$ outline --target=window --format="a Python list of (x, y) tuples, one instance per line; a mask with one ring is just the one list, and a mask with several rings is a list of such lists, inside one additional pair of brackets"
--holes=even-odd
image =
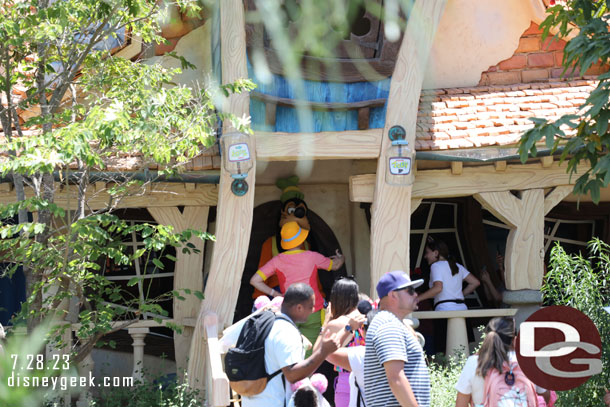
[(423, 201), (412, 216), (411, 243), (411, 253), (418, 255), (410, 257), (416, 261), (411, 269), (420, 268), (423, 257), (426, 239), (430, 234), (442, 240), (448, 245), (450, 253), (454, 255), (459, 263), (465, 264), (465, 258), (457, 227), (458, 211), (458, 204), (450, 202), (439, 202)]
[(579, 253), (581, 249), (586, 248), (587, 244), (595, 234), (595, 220), (570, 220), (550, 218), (545, 217), (545, 222), (544, 245), (545, 255), (549, 254), (555, 242), (559, 242), (567, 253)]
[[(164, 253), (156, 252), (151, 252), (149, 256), (144, 255), (130, 265), (116, 265), (108, 258), (104, 263), (101, 272), (109, 281), (113, 281), (134, 298), (144, 303), (145, 299), (154, 298), (173, 290), (174, 268), (174, 262), (166, 258), (166, 254), (176, 255), (174, 247), (165, 248)], [(128, 238), (122, 241), (127, 247), (127, 253), (132, 254), (135, 250), (144, 247), (143, 239), (140, 233), (132, 232)], [(168, 316), (149, 313), (143, 314), (143, 319), (160, 318), (172, 318), (172, 298), (159, 302), (159, 305), (168, 312)], [(132, 226), (143, 223), (156, 224), (151, 219), (147, 211), (143, 210), (144, 214), (128, 214), (129, 218), (128, 223)], [(159, 259), (163, 264), (164, 268), (160, 269), (153, 264), (153, 259)], [(140, 277), (134, 286), (128, 286), (128, 282), (134, 277)], [(115, 306), (130, 309), (125, 304), (113, 303)], [(125, 214), (117, 213), (121, 218), (125, 219)], [(136, 212), (132, 210), (128, 212)]]
[[(555, 242), (559, 242), (567, 253), (579, 253), (587, 244), (595, 234), (596, 230), (596, 224), (595, 220), (587, 219), (577, 220), (561, 219), (553, 217), (545, 217), (544, 222), (544, 247), (545, 255), (548, 256)], [(486, 227), (486, 231), (490, 250), (494, 249), (501, 254), (503, 254), (510, 227), (505, 224), (496, 218), (487, 210), (483, 210), (484, 223)]]

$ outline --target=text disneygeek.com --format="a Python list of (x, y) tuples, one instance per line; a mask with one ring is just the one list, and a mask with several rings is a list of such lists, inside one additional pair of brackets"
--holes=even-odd
[(94, 377), (90, 371), (88, 376), (75, 377), (77, 376), (53, 376), (49, 377), (45, 376), (40, 377), (36, 376), (22, 376), (18, 373), (12, 373), (7, 379), (7, 383), (9, 387), (42, 388), (65, 391), (69, 389), (73, 389), (78, 387), (83, 388), (108, 387), (129, 387), (133, 386), (133, 377), (111, 377), (107, 376), (99, 378)]

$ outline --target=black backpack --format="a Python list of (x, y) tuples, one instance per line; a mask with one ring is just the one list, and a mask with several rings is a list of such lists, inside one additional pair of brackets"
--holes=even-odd
[[(235, 347), (229, 349), (225, 357), (225, 371), (229, 380), (231, 388), (237, 393), (243, 396), (252, 396), (260, 393), (265, 389), (267, 382), (281, 372), (281, 369), (269, 375), (266, 371), (265, 364), (265, 341), (269, 334), (277, 317), (272, 311), (265, 311), (252, 317), (246, 321), (241, 331)], [(277, 316), (278, 319), (289, 320), (281, 316)]]

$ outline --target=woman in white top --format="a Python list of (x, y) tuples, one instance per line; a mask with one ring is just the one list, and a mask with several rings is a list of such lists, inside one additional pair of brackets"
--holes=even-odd
[[(480, 284), (479, 280), (461, 265), (457, 263), (453, 257), (449, 255), (448, 247), (443, 241), (435, 239), (429, 236), (426, 243), (424, 257), (430, 265), (430, 280), (429, 287), (431, 288), (417, 297), (420, 302), (430, 298), (434, 298), (434, 310), (440, 311), (467, 310), (464, 300), (465, 296), (473, 292)], [(467, 286), (462, 289), (463, 281), (466, 281)]]

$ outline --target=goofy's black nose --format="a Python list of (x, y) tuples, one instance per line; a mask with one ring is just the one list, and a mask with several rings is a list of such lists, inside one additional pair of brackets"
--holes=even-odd
[(305, 209), (301, 207), (297, 207), (294, 212), (294, 216), (298, 218), (302, 218), (305, 217), (305, 213), (306, 213)]

